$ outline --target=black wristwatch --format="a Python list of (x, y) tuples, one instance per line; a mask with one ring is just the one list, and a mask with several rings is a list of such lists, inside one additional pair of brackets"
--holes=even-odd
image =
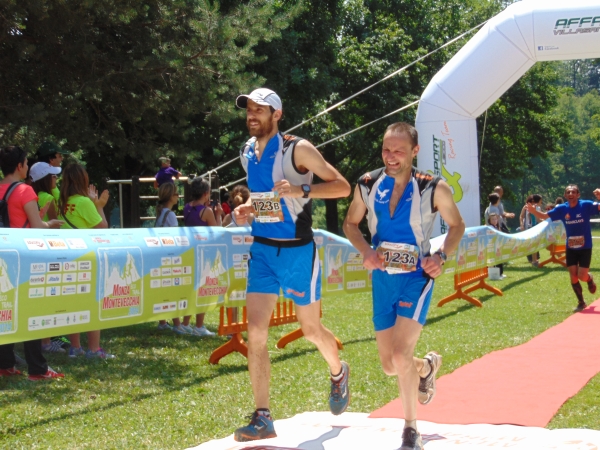
[(445, 253), (440, 250), (439, 250), (435, 252), (434, 255), (438, 255), (440, 257), (442, 265), (444, 265), (447, 259), (447, 257)]
[(309, 198), (309, 195), (311, 191), (311, 189), (310, 185), (306, 184), (302, 184), (301, 186), (303, 193), (303, 198)]

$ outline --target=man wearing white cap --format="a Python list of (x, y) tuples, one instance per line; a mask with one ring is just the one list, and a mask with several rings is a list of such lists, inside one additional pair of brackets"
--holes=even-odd
[[(296, 314), (305, 337), (316, 345), (329, 366), (331, 375), (330, 410), (337, 415), (346, 411), (350, 397), (348, 386), (349, 368), (347, 363), (340, 361), (334, 335), (320, 323), (321, 276), (319, 259), (312, 232), (312, 198), (332, 199), (346, 197), (350, 192), (350, 185), (335, 168), (326, 162), (318, 150), (309, 142), (299, 137), (281, 134), (277, 128), (283, 114), (281, 98), (270, 89), (262, 88), (237, 98), (236, 105), (246, 110), (247, 126), (251, 138), (241, 150), (241, 161), (246, 173), (251, 196), (247, 203), (236, 208), (233, 217), (236, 224), (240, 225), (246, 222), (248, 215), (253, 214), (252, 231), (254, 238), (250, 253), (247, 293), (248, 335), (248, 366), (256, 409), (249, 425), (236, 430), (234, 436), (237, 441), (248, 441), (276, 437), (269, 407), (270, 362), (266, 344), (270, 319), (281, 289), (285, 297), (294, 300)], [(317, 175), (324, 183), (312, 185), (313, 174)]]

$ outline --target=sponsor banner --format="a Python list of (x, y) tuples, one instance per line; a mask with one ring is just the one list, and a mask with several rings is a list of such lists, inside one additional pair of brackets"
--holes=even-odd
[[(418, 165), (419, 169), (440, 177), (450, 186), (454, 199), (468, 228), (481, 224), (479, 205), (479, 170), (477, 158), (471, 158), (473, 148), (477, 156), (477, 140), (472, 138), (476, 121), (452, 120), (424, 122), (418, 124), (420, 151), (418, 157)], [(434, 229), (434, 236), (445, 234), (449, 228), (438, 213)]]
[[(54, 230), (10, 229), (10, 240), (0, 239), (0, 344), (134, 324), (210, 311), (220, 306), (244, 306), (246, 297), (246, 290), (252, 240), (248, 228), (231, 229), (202, 227), (181, 228), (86, 230)], [(530, 253), (554, 243), (565, 243), (563, 224), (546, 221), (525, 232), (514, 235), (505, 235), (485, 226), (467, 229), (457, 251), (449, 255), (444, 273), (455, 273), (495, 264)], [(371, 273), (363, 268), (361, 255), (343, 238), (318, 230), (315, 235), (321, 266), (323, 297), (336, 297), (345, 292), (369, 292), (372, 286)], [(443, 239), (442, 235), (432, 241), (433, 249), (438, 248)], [(49, 243), (53, 245), (67, 244), (59, 253)]]
[[(447, 260), (443, 268), (443, 274), (455, 274), (472, 270), (496, 265), (534, 253), (553, 244), (566, 244), (566, 233), (562, 221), (553, 222), (546, 220), (532, 228), (521, 233), (511, 234), (502, 233), (492, 227), (486, 226), (467, 228), (457, 250), (447, 255)], [(435, 252), (441, 245), (446, 236), (439, 236), (431, 240), (431, 253)]]

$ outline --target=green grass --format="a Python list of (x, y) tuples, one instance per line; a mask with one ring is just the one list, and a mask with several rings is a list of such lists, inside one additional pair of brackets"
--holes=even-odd
[[(0, 379), (0, 448), (102, 449), (107, 448), (186, 448), (214, 438), (224, 437), (244, 423), (253, 406), (245, 358), (237, 354), (225, 357), (217, 367), (208, 364), (209, 354), (226, 338), (200, 339), (157, 332), (155, 323), (103, 331), (103, 346), (118, 356), (111, 361), (70, 360), (67, 356), (55, 355), (48, 359), (52, 366), (65, 372), (66, 379), (44, 383), (32, 383), (22, 379)], [(447, 373), (491, 351), (521, 344), (570, 316), (575, 301), (565, 269), (556, 267), (533, 270), (524, 258), (506, 266), (507, 280), (493, 283), (505, 292), (502, 298), (479, 291), (475, 294), (484, 302), (480, 310), (463, 301), (456, 301), (439, 308), (435, 306), (442, 297), (452, 292), (452, 277), (445, 276), (437, 282), (433, 303), (417, 349), (418, 355), (434, 348), (445, 356), (441, 374)], [(323, 304), (323, 322), (345, 343), (342, 355), (352, 366), (352, 402), (348, 411), (370, 412), (398, 396), (395, 380), (385, 376), (381, 370), (370, 317), (371, 295), (361, 294), (325, 300)], [(327, 367), (317, 351), (304, 340), (296, 341), (283, 350), (275, 349), (276, 339), (296, 327), (290, 325), (271, 329), (272, 389), (272, 411), (276, 418), (286, 418), (305, 411), (326, 411), (328, 390)], [(600, 377), (597, 376), (559, 411), (549, 427), (600, 428)], [(207, 314), (209, 328), (216, 329), (218, 314)], [(600, 267), (600, 259), (595, 253), (592, 267)]]

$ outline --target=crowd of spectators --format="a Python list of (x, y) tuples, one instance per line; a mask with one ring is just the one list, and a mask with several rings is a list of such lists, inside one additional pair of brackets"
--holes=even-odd
[[(0, 169), (5, 177), (0, 182), (0, 200), (6, 201), (10, 222), (4, 226), (14, 228), (51, 228), (74, 229), (108, 228), (108, 223), (104, 211), (109, 198), (108, 189), (100, 192), (89, 181), (88, 173), (82, 164), (71, 163), (62, 168), (63, 159), (71, 153), (50, 141), (41, 144), (33, 158), (28, 159), (26, 151), (16, 145), (0, 149)], [(22, 375), (16, 364), (21, 363), (27, 366), (30, 381), (65, 377), (48, 366), (44, 353), (66, 353), (73, 358), (79, 357), (111, 359), (116, 356), (103, 350), (100, 344), (100, 330), (86, 332), (87, 351), (83, 347), (79, 332), (65, 337), (47, 338), (23, 342), (25, 362), (14, 351), (14, 344), (0, 345), (0, 377)], [(191, 200), (183, 207), (183, 226), (204, 226), (215, 227), (232, 225), (231, 213), (233, 208), (249, 199), (249, 189), (243, 185), (235, 186), (230, 195), (227, 191), (221, 195), (222, 201), (211, 201), (211, 190), (208, 182), (200, 177), (189, 180)], [(160, 157), (160, 171), (156, 174), (154, 186), (159, 190), (154, 227), (172, 227), (180, 225), (173, 209), (179, 202), (180, 194), (175, 182), (181, 176), (180, 172), (171, 167), (169, 157)], [(191, 316), (172, 318), (172, 326), (165, 321), (159, 321), (158, 330), (170, 330), (177, 334), (205, 337), (216, 335), (204, 325), (204, 313), (195, 314), (195, 324), (191, 325)]]

